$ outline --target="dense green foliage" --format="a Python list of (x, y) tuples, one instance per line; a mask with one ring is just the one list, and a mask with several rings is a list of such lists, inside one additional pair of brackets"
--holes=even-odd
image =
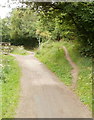
[(20, 70), (18, 64), (14, 58), (14, 57), (7, 55), (8, 56), (2, 55), (2, 64), (3, 62), (2, 67), (1, 79), (0, 84), (2, 82), (2, 114), (2, 118), (13, 118), (13, 116), (15, 113), (15, 109), (17, 105), (19, 96), (20, 84), (19, 80), (20, 76)]
[(74, 26), (75, 26), (75, 30), (74, 34), (76, 31), (78, 42), (79, 42), (81, 47), (80, 48), (82, 47), (82, 49), (80, 49), (86, 53), (88, 53), (88, 55), (93, 55), (93, 51), (92, 53), (93, 49), (94, 51), (93, 47), (94, 43), (93, 39), (94, 29), (94, 2), (48, 2), (50, 3), (46, 2), (45, 3), (41, 2), (42, 3), (38, 2), (40, 3), (33, 3), (32, 8), (33, 9), (37, 10), (43, 17), (46, 16), (46, 18), (52, 19), (57, 17), (59, 20), (59, 22), (62, 26), (62, 32), (59, 33), (62, 34), (63, 30), (64, 23), (68, 24), (70, 29), (71, 29), (71, 30), (67, 29), (67, 33), (69, 30), (71, 34), (71, 31), (73, 27)]
[(33, 2), (35, 3), (29, 2), (30, 3), (26, 2), (24, 3), (27, 4), (27, 8), (18, 8), (13, 10), (10, 17), (2, 20), (2, 35), (3, 41), (8, 41), (10, 40), (12, 44), (17, 45), (22, 45), (34, 47), (38, 45), (38, 41), (42, 42), (50, 40), (56, 40), (58, 41), (62, 39), (71, 40), (77, 41), (79, 44), (80, 51), (86, 55), (90, 55), (89, 56), (93, 55), (93, 48), (94, 40), (93, 42), (94, 26), (94, 2)]
[(0, 18), (0, 31), (1, 29), (0, 36), (2, 37), (2, 41), (7, 42), (11, 41), (10, 40), (10, 35), (9, 31), (10, 33), (9, 24), (9, 20), (10, 19), (6, 18), (2, 20)]
[[(93, 56), (94, 58), (94, 42), (93, 38), (94, 30), (94, 2), (26, 2), (24, 3), (28, 6), (25, 8), (17, 8), (12, 10), (10, 17), (5, 18), (1, 20), (0, 18), (0, 20), (2, 32), (1, 36), (3, 42), (11, 42), (12, 45), (17, 45), (17, 46), (21, 45), (25, 47), (32, 48), (34, 48), (40, 45), (40, 48), (37, 52), (36, 56), (52, 70), (65, 84), (70, 85), (71, 85), (71, 77), (70, 70), (71, 72), (71, 67), (65, 58), (64, 53), (65, 52), (61, 49), (62, 45), (65, 45), (68, 49), (71, 56), (74, 62), (78, 65), (80, 69), (79, 78), (77, 84), (76, 92), (80, 97), (81, 100), (91, 108), (91, 72), (91, 61), (90, 57)], [(14, 67), (18, 69), (18, 68), (14, 62), (12, 63), (9, 61), (3, 64), (5, 64), (4, 70), (5, 74), (6, 75), (1, 77), (3, 77), (3, 92), (5, 95), (3, 99), (4, 99), (4, 101), (3, 114), (5, 118), (6, 116), (10, 117), (10, 110), (5, 111), (7, 107), (8, 108), (12, 110), (15, 107), (17, 96), (14, 96), (13, 99), (15, 101), (12, 107), (10, 106), (9, 108), (9, 106), (11, 102), (10, 99), (14, 92), (19, 92), (14, 90), (18, 87), (18, 82), (13, 82), (15, 70)], [(27, 53), (26, 51), (17, 47), (12, 53), (24, 55), (28, 54)], [(13, 59), (9, 56), (4, 56), (5, 62), (7, 58), (12, 60), (13, 62)], [(9, 92), (10, 96), (8, 98), (6, 94), (6, 89), (10, 91)], [(11, 83), (6, 81), (8, 80), (6, 79), (11, 79)], [(12, 83), (17, 87), (12, 87)], [(11, 66), (9, 67), (6, 65), (7, 63)], [(16, 72), (16, 76), (20, 75)], [(18, 80), (18, 77), (16, 78), (15, 76), (15, 80)], [(6, 101), (7, 99), (10, 103), (7, 102)], [(10, 73), (8, 72), (11, 71)]]
[[(29, 10), (14, 9), (11, 14), (11, 17), (10, 18), (6, 18), (2, 20), (2, 23), (5, 21), (7, 22), (4, 25), (2, 24), (2, 41), (4, 42), (8, 41), (9, 42), (10, 40), (11, 44), (16, 45), (22, 45), (34, 47), (35, 46), (38, 44), (38, 41), (35, 35), (35, 31), (36, 33), (35, 28), (36, 28), (35, 24), (36, 20), (37, 20), (36, 15)], [(7, 35), (8, 32), (9, 38)]]
[(63, 49), (60, 47), (63, 45), (67, 47), (65, 48), (68, 48), (69, 53), (74, 62), (78, 65), (79, 69), (79, 74), (77, 83), (77, 87), (76, 87), (75, 91), (80, 97), (81, 101), (85, 103), (91, 110), (92, 108), (92, 77), (91, 79), (92, 75), (91, 76), (92, 72), (92, 60), (90, 58), (86, 57), (86, 58), (81, 56), (78, 51), (77, 47), (74, 46), (77, 46), (72, 43), (72, 42), (60, 41), (62, 42), (47, 43), (42, 45), (40, 49), (37, 51), (36, 55), (38, 58), (40, 60), (47, 65), (50, 70), (54, 72), (55, 72), (56, 75), (67, 85), (71, 85), (72, 79), (71, 73), (71, 69), (72, 69), (70, 65), (67, 61), (65, 57)]

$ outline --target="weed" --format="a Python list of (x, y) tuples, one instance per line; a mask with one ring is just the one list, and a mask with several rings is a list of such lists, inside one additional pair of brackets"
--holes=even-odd
[(60, 79), (62, 81), (67, 85), (71, 85), (72, 81), (70, 80), (72, 80), (71, 71), (72, 68), (71, 67), (67, 60), (66, 60), (63, 49), (61, 49), (61, 44), (62, 43), (58, 42), (53, 43), (55, 42), (51, 43), (52, 44), (48, 43), (43, 45), (42, 46), (36, 53), (36, 57), (39, 58), (40, 62), (41, 61), (48, 66), (48, 68), (54, 72)]
[(29, 53), (25, 50), (23, 46), (17, 46), (19, 47), (14, 46), (12, 47), (13, 49), (11, 53), (13, 54), (24, 55), (29, 55)]
[(1, 78), (2, 84), (2, 118), (12, 118), (15, 113), (15, 109), (17, 105), (19, 97), (20, 83), (19, 84), (20, 74), (20, 69), (17, 62), (14, 58), (14, 57), (7, 55), (8, 56), (4, 55), (2, 57), (3, 68), (2, 69), (2, 80)]

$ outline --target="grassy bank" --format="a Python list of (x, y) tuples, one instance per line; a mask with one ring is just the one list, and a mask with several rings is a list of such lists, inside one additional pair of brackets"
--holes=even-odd
[(92, 108), (92, 59), (88, 57), (84, 56), (82, 56), (79, 52), (79, 50), (77, 44), (75, 44), (71, 42), (63, 42), (63, 43), (67, 48), (73, 61), (78, 65), (79, 69), (79, 74), (77, 84), (76, 92), (80, 97), (81, 101), (85, 103), (91, 110)]
[(65, 58), (64, 52), (62, 48), (60, 47), (64, 45), (68, 50), (71, 57), (74, 62), (78, 65), (79, 69), (79, 74), (77, 83), (77, 87), (75, 91), (79, 96), (81, 100), (85, 104), (91, 109), (92, 107), (92, 78), (91, 80), (92, 63), (90, 58), (83, 56), (83, 57), (80, 55), (76, 46), (77, 45), (71, 42), (68, 42), (62, 41), (60, 42), (54, 42), (50, 43), (42, 44), (40, 48), (36, 53), (36, 57), (41, 61), (46, 64), (48, 68), (54, 72), (55, 72), (55, 73), (60, 79), (61, 80), (67, 85), (71, 85), (72, 80), (71, 73), (71, 67), (68, 62)]
[(70, 70), (71, 72), (71, 67), (67, 60), (65, 59), (64, 52), (62, 48), (60, 48), (61, 44), (62, 43), (56, 42), (55, 43), (53, 42), (51, 43), (47, 43), (42, 45), (40, 49), (40, 51), (39, 49), (36, 53), (36, 57), (45, 64), (46, 64), (48, 68), (54, 72), (60, 79), (62, 81), (67, 85), (71, 85), (72, 81), (71, 82), (72, 77), (71, 79), (71, 74)]
[(29, 55), (29, 53), (25, 50), (23, 46), (12, 46), (12, 51), (11, 52), (12, 54), (23, 55)]
[(20, 69), (17, 62), (14, 57), (7, 55), (3, 55), (2, 58), (3, 61), (2, 70), (1, 78), (2, 82), (2, 117), (5, 118), (12, 118), (15, 113), (15, 111), (18, 101), (19, 97), (20, 83), (19, 81), (20, 77)]

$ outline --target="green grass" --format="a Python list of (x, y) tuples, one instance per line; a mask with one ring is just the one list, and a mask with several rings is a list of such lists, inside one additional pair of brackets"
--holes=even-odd
[(83, 56), (82, 57), (78, 51), (77, 43), (75, 43), (62, 41), (60, 42), (56, 42), (48, 43), (41, 45), (41, 47), (36, 53), (36, 57), (41, 61), (46, 64), (51, 71), (55, 72), (55, 73), (60, 79), (61, 80), (67, 85), (71, 85), (72, 80), (71, 73), (71, 67), (68, 62), (65, 58), (64, 52), (62, 48), (60, 47), (64, 45), (67, 48), (72, 59), (78, 66), (79, 68), (79, 74), (78, 76), (77, 87), (75, 91), (78, 96), (79, 96), (81, 101), (85, 104), (91, 109), (92, 109), (92, 81), (91, 77), (92, 71), (92, 62), (90, 58)]
[(23, 46), (12, 46), (13, 49), (11, 53), (13, 54), (22, 55), (29, 55), (29, 53), (25, 50)]
[(17, 62), (14, 57), (7, 55), (3, 55), (2, 58), (3, 62), (1, 78), (2, 82), (1, 80), (2, 84), (2, 118), (13, 118), (13, 117), (15, 113), (15, 111), (19, 98), (20, 83), (19, 78), (20, 80), (20, 69)]
[(60, 79), (62, 81), (67, 85), (71, 85), (72, 81), (71, 81), (72, 79), (71, 74), (70, 70), (71, 72), (71, 67), (67, 60), (65, 58), (64, 52), (62, 48), (59, 47), (63, 45), (62, 44), (58, 42), (53, 43), (55, 42), (51, 43), (47, 43), (42, 45), (40, 49), (40, 51), (39, 49), (36, 53), (36, 57), (45, 64), (46, 64), (48, 68), (56, 74)]
[(80, 96), (80, 100), (86, 104), (91, 110), (92, 108), (92, 59), (88, 57), (84, 56), (81, 56), (78, 49), (77, 44), (78, 43), (67, 42), (63, 42), (63, 43), (67, 48), (73, 61), (78, 65), (79, 69), (79, 74), (77, 84), (76, 93)]

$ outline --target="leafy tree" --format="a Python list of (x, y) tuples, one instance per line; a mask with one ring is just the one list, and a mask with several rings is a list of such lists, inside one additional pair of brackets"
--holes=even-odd
[[(90, 54), (94, 54), (91, 52), (93, 51), (92, 48), (94, 44), (93, 37), (94, 29), (93, 25), (94, 27), (94, 2), (43, 2), (45, 3), (41, 2), (36, 2), (32, 4), (31, 8), (37, 10), (37, 12), (41, 14), (43, 17), (45, 14), (46, 18), (52, 18), (57, 16), (62, 22), (63, 24), (63, 21), (67, 22), (73, 28), (73, 26), (75, 26), (75, 30), (77, 34), (78, 40), (79, 44), (80, 42), (81, 47), (83, 47), (83, 51), (84, 51)], [(28, 2), (24, 2), (27, 4), (28, 6)], [(30, 3), (29, 4), (30, 6)], [(68, 31), (67, 32), (68, 34)]]
[(2, 29), (3, 31), (3, 40), (11, 39), (11, 42), (16, 45), (29, 45), (34, 47), (34, 46), (38, 44), (38, 40), (40, 40), (43, 42), (44, 42), (48, 40), (59, 40), (65, 38), (69, 40), (74, 40), (78, 41), (78, 42), (81, 47), (79, 47), (81, 51), (87, 54), (93, 55), (93, 48), (94, 43), (93, 39), (94, 27), (94, 2), (22, 2), (26, 4), (27, 4), (27, 8), (18, 8), (13, 10), (9, 19), (10, 19), (10, 23), (5, 20), (3, 21), (3, 25), (4, 24)]
[(13, 44), (20, 45), (31, 45), (32, 47), (37, 44), (37, 40), (35, 36), (36, 30), (36, 24), (35, 24), (37, 19), (35, 14), (31, 11), (28, 9), (23, 9), (25, 10), (18, 8), (20, 9), (16, 9), (12, 12), (11, 16), (10, 20), (11, 18), (11, 29), (10, 34)]
[(2, 39), (2, 42), (9, 42), (10, 40), (10, 32), (9, 34), (10, 28), (9, 27), (10, 25), (9, 18), (3, 18), (5, 19), (0, 19), (1, 27), (1, 34), (0, 35)]

